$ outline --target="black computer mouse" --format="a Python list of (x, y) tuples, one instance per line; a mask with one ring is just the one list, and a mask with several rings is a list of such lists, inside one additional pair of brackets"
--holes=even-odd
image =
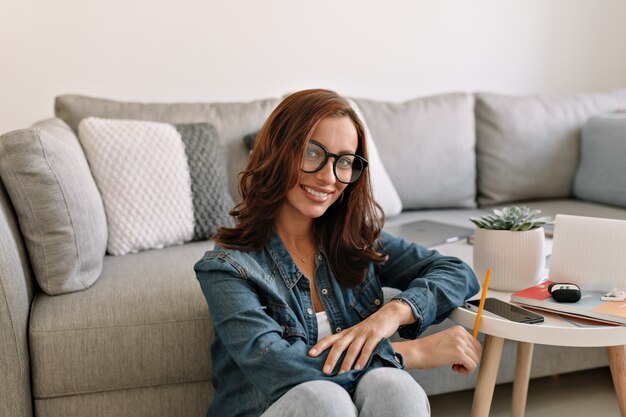
[(580, 289), (577, 284), (567, 283), (553, 283), (549, 285), (548, 290), (554, 300), (558, 302), (569, 303), (573, 303), (579, 301), (581, 298), (581, 293)]

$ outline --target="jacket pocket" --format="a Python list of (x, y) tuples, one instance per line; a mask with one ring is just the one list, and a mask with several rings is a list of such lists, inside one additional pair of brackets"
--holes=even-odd
[(354, 290), (352, 299), (350, 302), (351, 307), (355, 310), (362, 319), (364, 319), (372, 314), (382, 307), (384, 300), (383, 292), (376, 276), (370, 271), (364, 283), (359, 286)]

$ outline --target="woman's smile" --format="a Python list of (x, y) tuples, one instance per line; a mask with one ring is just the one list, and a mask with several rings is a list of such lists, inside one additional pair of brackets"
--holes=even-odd
[(301, 187), (305, 192), (305, 193), (311, 200), (322, 203), (327, 201), (330, 196), (331, 196), (332, 192), (333, 191), (327, 191), (317, 190), (311, 187), (305, 185), (301, 185)]

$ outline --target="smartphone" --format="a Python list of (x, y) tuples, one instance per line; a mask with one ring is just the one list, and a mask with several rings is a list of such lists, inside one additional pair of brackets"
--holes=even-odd
[[(489, 312), (503, 318), (516, 322), (529, 324), (540, 323), (544, 321), (544, 317), (540, 315), (525, 309), (503, 301), (495, 298), (486, 298), (484, 307), (484, 311)], [(473, 311), (477, 311), (480, 300), (475, 300), (467, 301), (465, 307)]]

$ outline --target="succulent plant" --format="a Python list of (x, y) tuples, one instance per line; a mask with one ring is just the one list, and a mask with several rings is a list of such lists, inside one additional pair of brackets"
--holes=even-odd
[(505, 207), (500, 210), (495, 209), (492, 214), (485, 215), (479, 218), (469, 218), (477, 227), (485, 229), (496, 230), (525, 231), (541, 227), (551, 222), (550, 217), (537, 217), (542, 211), (535, 209), (532, 210), (525, 206), (513, 206), (509, 207)]

